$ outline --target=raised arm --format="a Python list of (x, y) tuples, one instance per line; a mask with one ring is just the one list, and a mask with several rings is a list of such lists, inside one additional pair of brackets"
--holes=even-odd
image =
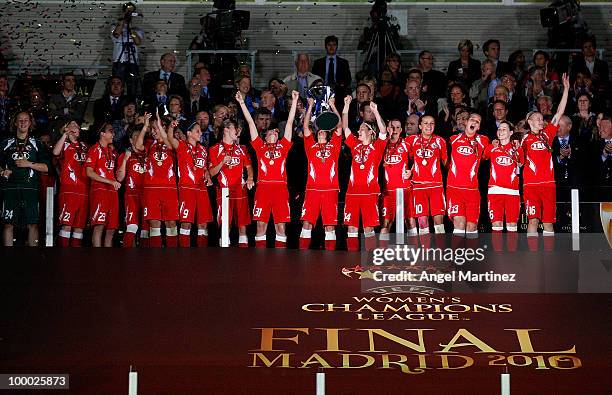
[(377, 123), (377, 124), (379, 131), (379, 139), (384, 140), (386, 139), (387, 135), (386, 130), (387, 132), (386, 125), (380, 114), (378, 110), (377, 104), (372, 101), (371, 101), (369, 106), (375, 116)]
[(556, 126), (558, 125), (561, 118), (564, 114), (567, 104), (570, 84), (569, 80), (569, 76), (565, 72), (562, 76), (563, 86), (564, 89), (561, 100), (558, 106), (556, 114), (553, 118), (552, 123)]
[(351, 95), (347, 95), (344, 99), (344, 106), (342, 114), (342, 126), (344, 133), (345, 137), (347, 138), (351, 135), (351, 131), (349, 128), (348, 123), (348, 119), (349, 109), (352, 99)]
[(142, 128), (140, 132), (137, 137), (136, 141), (134, 144), (135, 149), (138, 151), (143, 151), (144, 149), (144, 139), (146, 134), (150, 127), (150, 119), (152, 115), (151, 113), (145, 112), (144, 117), (144, 123)]
[(312, 132), (310, 128), (310, 122), (312, 114), (312, 112), (315, 102), (313, 98), (309, 98), (307, 99), (308, 105), (308, 107), (305, 115), (303, 121), (303, 133), (304, 137), (309, 137), (312, 133)]
[(131, 155), (131, 151), (127, 150), (124, 154), (123, 159), (119, 165), (116, 172), (116, 180), (121, 183), (125, 179), (126, 173), (126, 167), (128, 160)]
[(69, 132), (65, 130), (63, 134), (62, 134), (60, 138), (54, 146), (52, 152), (54, 156), (58, 156), (61, 154), (63, 146), (67, 138)]
[(299, 92), (294, 90), (292, 93), (292, 103), (286, 123), (285, 127), (284, 136), (287, 141), (291, 141), (292, 139), (293, 125), (296, 113), (297, 107), (297, 103), (299, 99)]
[(179, 145), (179, 140), (174, 137), (174, 133), (178, 126), (178, 122), (177, 120), (173, 120), (168, 126), (167, 133), (167, 143), (165, 139), (164, 142), (165, 143), (174, 149), (178, 149)]
[(239, 90), (234, 97), (239, 104), (245, 119), (249, 127), (249, 131), (252, 142), (258, 137), (257, 130), (256, 126), (252, 117), (246, 105), (242, 95)]

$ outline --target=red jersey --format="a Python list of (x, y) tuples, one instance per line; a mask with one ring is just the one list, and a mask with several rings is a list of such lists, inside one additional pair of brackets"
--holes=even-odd
[(378, 169), (384, 153), (386, 145), (386, 140), (377, 139), (366, 146), (351, 133), (346, 139), (345, 143), (351, 150), (353, 158), (351, 164), (351, 172), (348, 185), (347, 194), (378, 194), (380, 190), (378, 183)]
[(404, 173), (410, 169), (408, 160), (409, 154), (409, 147), (404, 139), (400, 138), (395, 144), (388, 142), (384, 153), (383, 160), (385, 182), (384, 187), (385, 191), (393, 191), (399, 188), (399, 189), (408, 188), (410, 185), (410, 180), (404, 179)]
[(333, 132), (330, 141), (325, 144), (321, 144), (316, 141), (313, 133), (304, 138), (304, 146), (308, 162), (308, 178), (306, 188), (308, 190), (326, 191), (333, 190), (339, 190), (338, 175), (338, 160), (340, 153), (342, 140), (339, 134)]
[(492, 144), (488, 146), (483, 154), (483, 159), (490, 159), (491, 163), (490, 172), (489, 189), (488, 194), (519, 195), (519, 189), (518, 164), (523, 163), (523, 151), (521, 147), (514, 149), (511, 142), (505, 145), (500, 145), (495, 149)]
[(170, 188), (176, 188), (176, 176), (174, 166), (175, 155), (173, 150), (162, 142), (161, 143), (154, 139), (151, 143), (147, 142), (147, 160), (146, 164), (147, 168), (147, 172), (145, 173), (144, 184), (145, 187)]
[(286, 184), (287, 179), (286, 168), (286, 160), (292, 143), (284, 138), (279, 139), (276, 144), (270, 144), (266, 143), (259, 136), (250, 143), (255, 150), (258, 161), (258, 183), (279, 183)]
[[(104, 178), (110, 180), (115, 180), (115, 174), (114, 174), (117, 156), (116, 151), (109, 145), (106, 147), (102, 147), (98, 142), (88, 150), (85, 165), (87, 167), (92, 168), (95, 173)], [(111, 185), (92, 180), (91, 185), (92, 190), (105, 190), (114, 191), (114, 187)]]
[(71, 142), (66, 140), (62, 147), (59, 157), (60, 174), (59, 175), (61, 192), (72, 192), (86, 194), (89, 186), (89, 179), (86, 174), (84, 166), (87, 156), (88, 146), (82, 142)]
[[(131, 155), (127, 160), (125, 172), (126, 172), (124, 181), (125, 183), (125, 193), (128, 195), (141, 195), (144, 183), (145, 174), (147, 170), (146, 163), (147, 156), (146, 151), (138, 152), (132, 151)], [(125, 155), (123, 152), (119, 157), (117, 162), (119, 165), (123, 163)]]
[(414, 161), (412, 178), (412, 182), (416, 185), (425, 186), (433, 186), (442, 185), (441, 162), (446, 162), (448, 158), (446, 143), (443, 138), (433, 134), (429, 139), (424, 139), (421, 134), (407, 137), (406, 142), (409, 148), (409, 152), (410, 156)]
[(451, 163), (447, 181), (447, 186), (465, 189), (478, 189), (478, 169), (482, 155), (489, 144), (489, 139), (485, 136), (477, 134), (470, 138), (464, 133), (454, 135), (450, 137), (451, 150)]
[(205, 147), (198, 142), (195, 146), (185, 141), (179, 141), (179, 145), (176, 150), (178, 166), (179, 185), (184, 186), (198, 187), (205, 188), (205, 173), (208, 163), (208, 155)]
[(231, 163), (222, 166), (218, 174), (219, 185), (221, 188), (226, 187), (230, 188), (230, 192), (240, 190), (244, 184), (243, 175), (243, 171), (245, 167), (251, 164), (246, 146), (235, 144), (228, 144), (221, 142), (210, 148), (209, 159), (209, 168), (214, 167), (221, 163), (226, 155), (231, 155)]
[(525, 164), (523, 172), (523, 185), (544, 184), (554, 184), (554, 171), (551, 150), (553, 140), (559, 127), (549, 123), (539, 134), (528, 133), (524, 136), (521, 143), (525, 156)]

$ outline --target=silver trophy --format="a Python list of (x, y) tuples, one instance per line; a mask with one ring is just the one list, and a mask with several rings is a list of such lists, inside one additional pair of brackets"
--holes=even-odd
[(319, 130), (330, 130), (336, 127), (340, 120), (338, 116), (333, 112), (328, 102), (330, 98), (334, 97), (333, 89), (329, 86), (322, 85), (313, 87), (308, 90), (308, 95), (314, 99), (315, 103), (311, 118)]

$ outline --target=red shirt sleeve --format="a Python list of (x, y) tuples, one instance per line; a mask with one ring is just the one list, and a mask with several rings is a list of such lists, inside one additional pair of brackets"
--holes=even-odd
[(209, 151), (209, 155), (208, 160), (209, 164), (209, 168), (217, 166), (221, 161), (223, 159), (222, 156), (218, 155), (218, 154), (220, 147), (219, 145), (214, 145), (216, 146), (211, 147)]
[(445, 140), (442, 138), (438, 138), (439, 143), (441, 151), (440, 156), (440, 158), (443, 163), (446, 163), (448, 160), (448, 152)]
[(546, 135), (549, 145), (552, 145), (554, 138), (556, 135), (559, 128), (559, 126), (558, 125), (554, 125), (551, 123), (544, 128), (542, 132)]
[(490, 160), (490, 155), (492, 148), (493, 150), (493, 146), (494, 145), (491, 144), (487, 145), (482, 155), (482, 159), (488, 160), (489, 158)]
[(88, 150), (86, 159), (85, 166), (91, 168), (95, 170), (96, 163), (98, 154), (97, 150), (97, 146), (93, 146)]
[(346, 138), (345, 143), (348, 147), (352, 149), (356, 147), (359, 143), (359, 141), (352, 133)]

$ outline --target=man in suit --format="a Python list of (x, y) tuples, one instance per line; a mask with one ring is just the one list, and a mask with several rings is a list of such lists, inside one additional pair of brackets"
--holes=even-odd
[[(569, 135), (572, 128), (572, 122), (570, 118), (564, 115), (559, 121), (559, 128), (555, 137), (552, 143), (552, 155), (556, 185), (562, 187), (575, 187), (579, 185), (580, 168), (579, 170), (581, 149), (574, 136)], [(558, 190), (558, 192), (569, 198), (569, 190)]]
[[(590, 172), (588, 172), (594, 176), (593, 184), (603, 187), (612, 187), (612, 116), (605, 114), (600, 114), (598, 117), (597, 123), (600, 139), (591, 143), (592, 147), (590, 157), (594, 166)], [(600, 196), (609, 196), (609, 190), (607, 195), (600, 194)]]
[(322, 79), (320, 76), (310, 72), (310, 57), (305, 53), (299, 53), (296, 58), (295, 64), (296, 68), (296, 72), (285, 77), (283, 80), (287, 86), (287, 90), (290, 91), (297, 90), (302, 98), (307, 98), (307, 91), (315, 80)]
[[(337, 98), (342, 98), (350, 92), (351, 82), (352, 79), (349, 64), (347, 60), (339, 57), (336, 53), (338, 45), (338, 38), (332, 35), (325, 38), (326, 56), (315, 61), (311, 72), (324, 78), (325, 84), (333, 87)], [(338, 109), (340, 112), (343, 105), (343, 100), (338, 100)]]
[(185, 115), (189, 120), (194, 121), (197, 113), (201, 111), (208, 111), (212, 108), (209, 105), (207, 98), (202, 96), (202, 83), (200, 79), (195, 75), (191, 80), (189, 86), (190, 95), (184, 99), (185, 106), (184, 111)]
[(488, 39), (483, 45), (483, 52), (486, 58), (492, 61), (496, 67), (495, 74), (499, 76), (509, 69), (507, 63), (499, 60), (501, 50), (500, 47), (500, 41), (496, 39)]
[(195, 69), (194, 76), (198, 78), (201, 84), (201, 90), (200, 95), (205, 103), (206, 105), (206, 109), (209, 110), (217, 103), (219, 99), (217, 95), (218, 91), (212, 83), (212, 78), (209, 69), (205, 67), (200, 67)]
[(574, 77), (580, 71), (588, 71), (594, 86), (594, 90), (598, 93), (603, 92), (607, 87), (609, 80), (609, 69), (606, 61), (596, 58), (597, 50), (595, 37), (593, 35), (592, 37), (585, 39), (582, 45), (582, 56), (573, 63), (572, 68), (572, 73)]
[(526, 97), (520, 92), (516, 90), (517, 81), (514, 73), (508, 71), (503, 74), (501, 78), (501, 84), (508, 90), (508, 118), (511, 122), (516, 123), (525, 117), (528, 109), (528, 102)]
[(154, 86), (154, 93), (144, 97), (144, 105), (148, 112), (154, 114), (158, 108), (162, 115), (164, 111), (163, 105), (169, 105), (169, 95), (167, 86), (166, 81), (162, 80), (157, 81)]
[(155, 90), (155, 86), (158, 80), (164, 80), (168, 88), (168, 95), (176, 94), (183, 97), (187, 96), (187, 91), (184, 78), (181, 74), (174, 72), (176, 64), (176, 56), (172, 53), (165, 53), (160, 59), (160, 69), (156, 71), (152, 71), (145, 74), (143, 78), (143, 96), (147, 96), (153, 94)]
[(100, 125), (104, 122), (111, 122), (123, 118), (122, 108), (128, 98), (124, 93), (124, 85), (122, 80), (119, 76), (113, 75), (108, 79), (106, 92), (102, 97), (94, 102), (94, 107), (93, 112), (95, 125)]

